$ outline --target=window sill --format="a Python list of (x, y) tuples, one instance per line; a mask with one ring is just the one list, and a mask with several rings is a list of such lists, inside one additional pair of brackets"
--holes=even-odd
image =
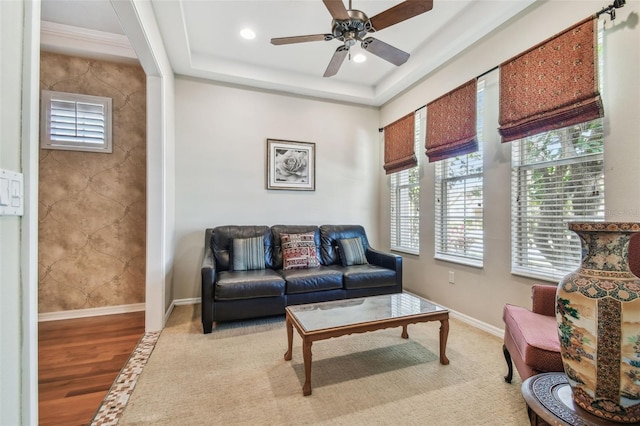
[(483, 268), (483, 261), (474, 260), (461, 258), (452, 256), (440, 255), (434, 255), (434, 259), (463, 265), (478, 268)]
[(545, 281), (557, 284), (566, 274), (558, 277), (552, 277), (534, 273), (529, 271), (515, 270), (511, 270), (511, 274), (514, 275), (532, 279), (540, 281)]
[(403, 254), (407, 254), (419, 256), (419, 250), (404, 248), (393, 247), (389, 250), (392, 252), (398, 252)]

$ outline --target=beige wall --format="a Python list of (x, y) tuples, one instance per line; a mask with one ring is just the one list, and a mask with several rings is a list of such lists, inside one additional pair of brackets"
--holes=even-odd
[[(176, 253), (174, 265), (174, 299), (200, 298), (200, 270), (203, 253), (205, 228), (231, 224), (273, 225), (278, 224), (360, 224), (364, 226), (373, 246), (377, 245), (378, 203), (377, 172), (383, 168), (378, 151), (379, 141), (377, 109), (240, 88), (193, 79), (178, 77), (176, 83)], [(266, 149), (267, 138), (316, 143), (316, 191), (267, 190), (265, 181)]]
[(146, 193), (146, 82), (142, 67), (42, 52), (41, 57), (41, 89), (110, 97), (113, 99), (113, 154), (40, 149), (39, 224), (39, 313), (144, 303), (145, 287)]
[[(530, 287), (536, 280), (510, 274), (510, 251), (510, 167), (511, 145), (501, 143), (497, 130), (497, 71), (489, 76), (486, 108), (492, 109), (495, 115), (485, 126), (485, 188), (484, 192), (485, 244), (484, 268), (475, 268), (434, 259), (434, 164), (424, 164), (421, 173), (421, 252), (419, 256), (405, 255), (405, 288), (445, 305), (449, 308), (496, 327), (503, 328), (502, 309), (505, 302), (530, 306)], [(604, 82), (603, 99), (605, 110), (605, 179), (606, 219), (610, 221), (640, 221), (640, 144), (637, 139), (640, 132), (640, 35), (637, 23), (640, 12), (640, 2), (635, 0), (617, 11), (617, 18), (612, 25), (607, 15), (604, 39)], [(552, 0), (537, 3), (522, 14), (425, 78), (410, 90), (383, 106), (381, 110), (381, 125), (385, 125), (521, 52), (594, 13), (606, 5), (601, 2)], [(381, 174), (381, 234), (388, 246), (389, 201), (388, 179)], [(455, 284), (448, 284), (448, 271), (455, 272)]]

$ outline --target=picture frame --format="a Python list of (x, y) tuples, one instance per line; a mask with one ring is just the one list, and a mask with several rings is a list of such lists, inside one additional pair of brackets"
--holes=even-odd
[(315, 143), (311, 142), (302, 142), (273, 139), (267, 139), (267, 175), (266, 177), (268, 190), (282, 190), (315, 191)]

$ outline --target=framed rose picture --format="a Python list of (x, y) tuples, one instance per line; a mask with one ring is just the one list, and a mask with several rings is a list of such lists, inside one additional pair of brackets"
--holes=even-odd
[(271, 139), (267, 139), (267, 189), (280, 190), (294, 190), (315, 191), (315, 143), (301, 142)]

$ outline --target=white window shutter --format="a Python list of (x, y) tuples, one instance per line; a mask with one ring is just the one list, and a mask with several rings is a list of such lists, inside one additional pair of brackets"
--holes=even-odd
[(48, 149), (74, 150), (112, 153), (111, 125), (112, 103), (111, 98), (52, 91), (42, 91), (42, 115), (41, 148)]

